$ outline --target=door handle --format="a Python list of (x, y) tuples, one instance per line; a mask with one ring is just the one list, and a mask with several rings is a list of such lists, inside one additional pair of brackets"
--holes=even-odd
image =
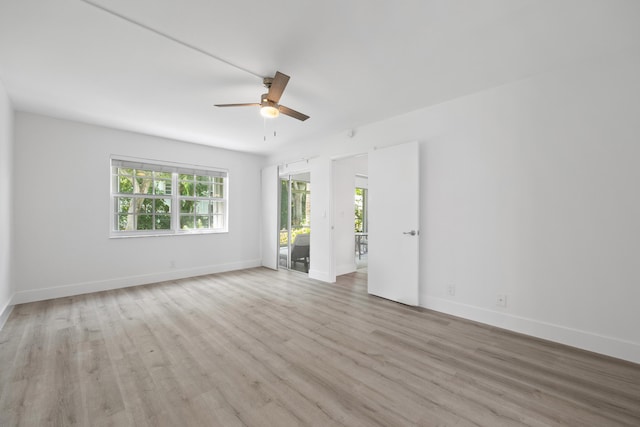
[(407, 232), (403, 232), (403, 234), (408, 235), (414, 236), (418, 234), (419, 233), (415, 230), (411, 230)]

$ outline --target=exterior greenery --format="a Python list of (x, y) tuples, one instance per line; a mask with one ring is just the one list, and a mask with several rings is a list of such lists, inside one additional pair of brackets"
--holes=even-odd
[(220, 228), (224, 226), (222, 214), (224, 214), (224, 203), (220, 201), (211, 200), (211, 198), (224, 198), (224, 185), (223, 178), (206, 176), (179, 174), (180, 228), (184, 230), (195, 229)]
[[(171, 198), (164, 198), (172, 195), (171, 183), (172, 179), (171, 173), (165, 172), (156, 172), (149, 170), (140, 170), (124, 168), (114, 168), (115, 176), (117, 183), (117, 192), (119, 196), (115, 198), (115, 204), (117, 215), (117, 230), (121, 231), (144, 230), (171, 230)], [(125, 194), (129, 197), (121, 197)]]
[(310, 182), (291, 180), (291, 201), (289, 201), (289, 180), (281, 180), (280, 231), (280, 246), (287, 246), (289, 215), (291, 215), (291, 243), (298, 234), (310, 233)]
[(367, 189), (361, 188), (355, 188), (355, 232), (367, 232), (367, 218), (366, 214), (367, 196)]

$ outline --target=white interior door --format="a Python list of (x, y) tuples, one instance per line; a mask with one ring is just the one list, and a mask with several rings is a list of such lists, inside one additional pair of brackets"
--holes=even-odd
[(369, 153), (369, 228), (368, 293), (402, 303), (415, 306), (419, 304), (418, 266), (419, 256), (419, 146), (417, 142), (412, 142), (375, 150)]

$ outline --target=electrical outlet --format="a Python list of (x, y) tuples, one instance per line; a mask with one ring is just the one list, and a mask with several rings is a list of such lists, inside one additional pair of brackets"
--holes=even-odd
[(448, 295), (451, 296), (455, 296), (456, 291), (455, 286), (454, 284), (449, 284), (447, 290)]
[(496, 298), (496, 305), (500, 307), (506, 307), (507, 305), (507, 295), (505, 294), (498, 294)]

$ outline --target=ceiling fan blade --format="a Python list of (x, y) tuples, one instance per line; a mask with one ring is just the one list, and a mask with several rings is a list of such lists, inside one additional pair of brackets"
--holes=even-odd
[(308, 120), (309, 116), (289, 108), (285, 106), (280, 105), (278, 109), (281, 113), (286, 115), (297, 119), (303, 121)]
[(273, 79), (270, 87), (268, 93), (267, 99), (276, 103), (278, 103), (287, 84), (290, 78), (289, 76), (277, 71)]
[(220, 107), (235, 107), (254, 106), (259, 106), (262, 104), (256, 103), (237, 103), (235, 104), (216, 104), (213, 106)]

